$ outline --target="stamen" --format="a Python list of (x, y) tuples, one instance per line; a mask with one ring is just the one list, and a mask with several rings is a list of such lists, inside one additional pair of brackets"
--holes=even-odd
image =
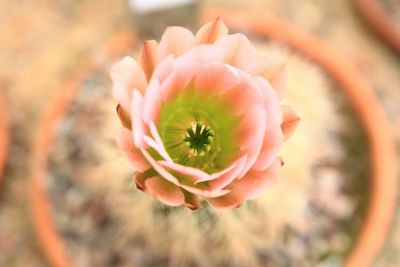
[(194, 122), (190, 127), (186, 129), (186, 133), (183, 138), (183, 142), (184, 141), (189, 151), (189, 155), (197, 157), (198, 156), (205, 156), (205, 154), (211, 150), (211, 145), (213, 141), (214, 132), (207, 126), (199, 122)]

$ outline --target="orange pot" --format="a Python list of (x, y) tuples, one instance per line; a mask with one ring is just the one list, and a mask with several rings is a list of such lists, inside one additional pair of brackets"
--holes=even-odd
[(364, 20), (374, 33), (378, 36), (395, 50), (400, 55), (400, 29), (399, 25), (394, 22), (390, 17), (382, 6), (379, 0), (354, 0), (355, 7)]
[(2, 178), (4, 174), (7, 158), (9, 147), (10, 139), (9, 141), (10, 134), (9, 136), (8, 116), (5, 101), (0, 93), (0, 183), (2, 182)]

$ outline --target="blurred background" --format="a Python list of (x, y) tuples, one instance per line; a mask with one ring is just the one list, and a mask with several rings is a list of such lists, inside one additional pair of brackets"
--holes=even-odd
[[(117, 152), (113, 140), (118, 124), (115, 114), (115, 103), (110, 96), (111, 82), (107, 73), (110, 65), (124, 55), (136, 56), (144, 38), (159, 39), (166, 26), (181, 25), (196, 31), (204, 21), (202, 14), (207, 10), (239, 10), (251, 17), (253, 13), (273, 14), (311, 32), (328, 43), (357, 67), (372, 86), (390, 121), (396, 138), (400, 137), (400, 53), (398, 49), (400, 34), (400, 2), (396, 0), (364, 1), (378, 4), (386, 13), (376, 13), (390, 20), (397, 33), (389, 32), (395, 41), (389, 42), (375, 33), (363, 18), (361, 8), (355, 1), (283, 0), (208, 0), (144, 1), (138, 0), (92, 1), (0, 0), (0, 95), (5, 112), (0, 119), (7, 122), (11, 135), (6, 167), (0, 180), (0, 266), (65, 266), (55, 264), (43, 250), (32, 217), (30, 190), (32, 173), (36, 166), (31, 161), (38, 129), (42, 127), (44, 114), (56, 95), (67, 88), (75, 70), (84, 70), (71, 106), (57, 130), (55, 140), (51, 147), (46, 184), (52, 215), (63, 242), (64, 250), (72, 266), (287, 266), (342, 266), (357, 238), (365, 217), (371, 190), (369, 181), (370, 169), (368, 142), (362, 127), (340, 87), (316, 64), (300, 53), (287, 46), (248, 32), (249, 38), (254, 41), (260, 54), (288, 62), (289, 78), (289, 93), (286, 101), (300, 113), (302, 121), (299, 132), (282, 151), (288, 165), (280, 182), (264, 196), (237, 211), (217, 212), (210, 210), (194, 212), (163, 207), (134, 188), (130, 168)], [(373, 266), (400, 267), (400, 221), (397, 202), (393, 211), (394, 216), (387, 239)], [(90, 72), (81, 66), (90, 61)], [(6, 144), (0, 142), (0, 149), (6, 150)], [(124, 45), (112, 42), (117, 37)]]

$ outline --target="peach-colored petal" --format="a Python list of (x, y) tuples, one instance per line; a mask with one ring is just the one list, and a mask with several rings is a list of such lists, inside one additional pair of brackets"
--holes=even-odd
[(164, 144), (159, 134), (154, 122), (152, 121), (151, 120), (149, 124), (150, 132), (159, 148), (160, 151), (162, 151), (163, 158), (170, 162), (174, 162), (173, 161), (167, 152), (164, 146)]
[(258, 64), (257, 68), (254, 72), (255, 75), (261, 76), (267, 80), (276, 91), (279, 97), (283, 98), (287, 90), (287, 68), (285, 63), (281, 63), (273, 62), (267, 59), (262, 59)]
[(209, 22), (200, 28), (195, 37), (195, 40), (196, 44), (213, 43), (218, 39), (228, 34), (228, 28), (220, 18), (216, 18), (216, 19), (210, 22)]
[(175, 60), (173, 64), (173, 70), (161, 85), (161, 91), (162, 101), (167, 101), (189, 86), (192, 81), (194, 77), (198, 73), (199, 69), (204, 63), (208, 63), (222, 61), (223, 57), (223, 53), (222, 49), (211, 45), (201, 45), (197, 46)]
[(169, 170), (174, 171), (192, 180), (195, 184), (208, 181), (214, 180), (219, 178), (225, 174), (231, 171), (236, 166), (233, 164), (230, 166), (219, 172), (213, 173), (214, 174), (209, 174), (199, 169), (194, 167), (186, 166), (170, 161), (171, 162), (162, 161), (158, 161), (162, 166)]
[(196, 194), (194, 195), (200, 196), (206, 198), (213, 198), (222, 196), (227, 194), (231, 191), (228, 189), (219, 190), (219, 191), (201, 188), (194, 186), (183, 184), (181, 184), (180, 187), (191, 193)]
[(278, 97), (276, 93), (267, 81), (264, 78), (258, 77), (256, 79), (263, 93), (264, 99), (264, 103), (266, 111), (267, 116), (266, 123), (266, 129), (264, 138), (262, 148), (257, 160), (252, 167), (254, 170), (261, 171), (265, 170), (272, 162), (276, 157), (284, 139), (283, 134), (281, 128), (281, 123), (283, 119), (281, 109), (279, 102)]
[(231, 88), (237, 85), (241, 82), (241, 78), (235, 70), (224, 63), (214, 62), (207, 64), (202, 64), (195, 78), (195, 88), (198, 90), (207, 90), (208, 93), (213, 94), (222, 94)]
[(171, 27), (168, 27), (164, 33), (159, 44), (157, 55), (158, 62), (160, 62), (168, 56), (172, 54), (173, 55), (178, 56), (182, 54), (191, 48), (194, 44), (194, 37), (192, 33), (187, 29), (182, 27), (175, 26)]
[(131, 129), (131, 119), (129, 113), (130, 112), (128, 112), (122, 108), (121, 104), (118, 104), (116, 108), (117, 113), (120, 120), (123, 126), (128, 129)]
[(165, 150), (163, 146), (160, 146), (155, 140), (148, 136), (146, 134), (143, 138), (147, 145), (152, 148), (162, 157), (168, 161), (172, 162), (172, 160), (168, 154)]
[(168, 170), (175, 171), (181, 175), (185, 176), (192, 180), (194, 182), (201, 180), (205, 180), (209, 179), (209, 175), (205, 172), (197, 168), (186, 166), (176, 163), (164, 161), (158, 161), (158, 163)]
[(238, 179), (242, 179), (253, 166), (257, 160), (259, 156), (261, 151), (261, 147), (259, 147), (249, 150), (246, 152), (247, 156), (247, 160), (243, 167), (241, 172), (238, 176)]
[(132, 112), (131, 116), (132, 120), (132, 130), (134, 143), (137, 148), (145, 148), (146, 146), (145, 141), (144, 143), (143, 137), (145, 134), (145, 127), (142, 119), (143, 105), (143, 98), (139, 91), (135, 90), (133, 91), (132, 106)]
[(237, 129), (236, 135), (238, 136), (239, 140), (239, 145), (241, 150), (247, 150), (254, 149), (261, 146), (262, 144), (265, 131), (266, 123), (266, 114), (265, 110), (262, 106), (258, 105), (254, 105), (249, 107), (247, 112), (242, 120), (239, 125)]
[(247, 199), (255, 198), (267, 189), (279, 176), (281, 168), (281, 159), (276, 158), (272, 164), (265, 170), (261, 172), (250, 170), (243, 179), (236, 180), (228, 187), (232, 190), (231, 194), (243, 195), (243, 197)]
[(145, 123), (147, 124), (151, 121), (158, 121), (159, 114), (161, 109), (161, 103), (160, 84), (157, 78), (153, 77), (151, 80), (149, 85), (144, 96), (143, 109), (143, 114), (142, 118)]
[(235, 68), (231, 68), (231, 70), (236, 72), (236, 73), (240, 78), (241, 82), (228, 90), (223, 94), (222, 98), (226, 101), (230, 103), (234, 109), (234, 115), (244, 115), (248, 111), (249, 107), (255, 104), (263, 105), (263, 96), (257, 83), (251, 76), (244, 72)]
[(110, 73), (113, 83), (113, 87), (112, 92), (113, 96), (122, 106), (125, 110), (129, 111), (130, 107), (132, 90), (137, 89), (142, 92), (146, 89), (147, 83), (146, 76), (141, 68), (133, 58), (129, 57), (124, 57), (124, 58), (112, 66)]
[(288, 106), (282, 106), (283, 116), (283, 121), (281, 125), (282, 131), (286, 139), (292, 135), (296, 128), (298, 124), (300, 119), (298, 115), (294, 112), (292, 108)]
[(198, 197), (192, 194), (188, 193), (186, 193), (185, 196), (185, 204), (188, 208), (192, 210), (196, 210), (201, 208), (203, 207)]
[(164, 178), (170, 182), (184, 189), (189, 192), (199, 196), (206, 197), (218, 197), (229, 193), (231, 191), (227, 189), (216, 191), (215, 190), (211, 190), (207, 188), (200, 188), (200, 186), (197, 186), (185, 184), (181, 183), (177, 178), (166, 170), (160, 163), (153, 159), (149, 153), (145, 150), (141, 148), (141, 151), (144, 156), (149, 162), (156, 171)]
[(185, 203), (185, 197), (181, 189), (178, 187), (159, 176), (155, 176), (145, 180), (145, 186), (148, 192), (152, 195), (157, 199), (163, 203), (170, 206), (179, 206)]
[(262, 171), (269, 167), (270, 165), (276, 157), (282, 144), (284, 138), (282, 132), (279, 128), (278, 130), (273, 130), (267, 134), (265, 135), (262, 148), (256, 161), (252, 167), (252, 169), (256, 170), (257, 171)]
[(211, 181), (209, 181), (209, 185), (210, 189), (217, 191), (218, 191), (224, 188), (230, 184), (233, 180), (237, 179), (239, 175), (242, 171), (244, 166), (247, 161), (247, 155), (245, 155), (236, 160), (232, 165), (236, 166), (232, 169), (232, 171), (226, 173), (217, 179), (215, 179)]
[(147, 79), (147, 81), (150, 81), (150, 79), (155, 68), (157, 64), (157, 53), (158, 43), (154, 40), (149, 40), (145, 41), (142, 49), (139, 55), (139, 57), (140, 63), (143, 69)]
[(172, 55), (170, 55), (157, 65), (155, 69), (154, 70), (152, 78), (153, 77), (154, 77), (158, 79), (161, 85), (169, 76), (170, 76), (174, 69), (174, 67), (175, 57)]
[(241, 196), (239, 196), (235, 194), (231, 194), (231, 193), (224, 196), (216, 198), (207, 198), (207, 200), (210, 204), (216, 208), (220, 208), (231, 209), (240, 207), (245, 200), (246, 199)]
[(250, 42), (245, 35), (238, 33), (222, 37), (221, 39), (217, 40), (215, 44), (220, 47), (224, 49), (224, 56), (225, 54), (224, 62), (238, 68), (243, 70), (249, 72), (253, 71), (257, 66), (257, 62), (256, 51), (254, 47)]
[(268, 81), (261, 77), (256, 77), (255, 80), (257, 83), (261, 93), (262, 93), (264, 102), (264, 106), (266, 110), (267, 114), (267, 123), (268, 125), (273, 124), (279, 124), (282, 122), (283, 118), (280, 106), (279, 99), (279, 98), (276, 92), (272, 87)]
[(117, 145), (119, 149), (132, 165), (136, 172), (143, 172), (151, 167), (150, 165), (143, 156), (139, 149), (138, 149), (134, 146), (132, 136), (132, 132), (126, 128), (122, 128), (119, 132), (117, 136)]
[(228, 187), (232, 190), (229, 194), (216, 198), (207, 198), (207, 201), (212, 205), (217, 208), (234, 208), (238, 207), (247, 199), (255, 198), (261, 193), (265, 191), (279, 175), (280, 169), (280, 160), (277, 159), (268, 169), (263, 172), (259, 172), (251, 171), (242, 179), (236, 180)]
[(194, 64), (210, 63), (215, 62), (223, 62), (224, 58), (224, 51), (223, 47), (218, 46), (209, 44), (202, 44), (192, 48), (186, 53), (182, 55), (176, 59), (175, 67), (185, 68)]
[(239, 178), (242, 178), (255, 163), (260, 154), (264, 138), (266, 127), (266, 112), (264, 108), (259, 105), (255, 105), (250, 108), (241, 122), (238, 127), (237, 132), (237, 136), (239, 136), (239, 145), (241, 150), (246, 153), (248, 157), (246, 162), (241, 173), (239, 174)]
[(161, 101), (163, 102), (167, 102), (175, 97), (181, 92), (185, 89), (189, 82), (187, 79), (183, 79), (178, 73), (174, 71), (161, 85), (160, 89), (161, 95)]
[(159, 174), (164, 178), (170, 182), (178, 186), (180, 185), (180, 183), (178, 179), (170, 173), (155, 160), (146, 150), (142, 149), (141, 150), (141, 151), (143, 155), (155, 170), (158, 174)]

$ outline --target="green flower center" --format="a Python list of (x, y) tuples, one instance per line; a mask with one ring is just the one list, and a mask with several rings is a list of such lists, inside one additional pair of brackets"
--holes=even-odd
[(241, 119), (240, 116), (233, 115), (234, 111), (232, 105), (219, 96), (211, 94), (201, 90), (197, 91), (193, 88), (186, 88), (183, 92), (167, 102), (163, 103), (157, 127), (166, 150), (173, 160), (178, 163), (187, 166), (198, 168), (209, 173), (217, 172), (227, 167), (238, 155), (237, 137), (234, 133)]
[(213, 139), (214, 134), (212, 130), (208, 127), (199, 122), (197, 122), (192, 124), (192, 126), (186, 129), (186, 134), (183, 139), (184, 143), (185, 142), (191, 156), (203, 156), (211, 150), (211, 146)]

